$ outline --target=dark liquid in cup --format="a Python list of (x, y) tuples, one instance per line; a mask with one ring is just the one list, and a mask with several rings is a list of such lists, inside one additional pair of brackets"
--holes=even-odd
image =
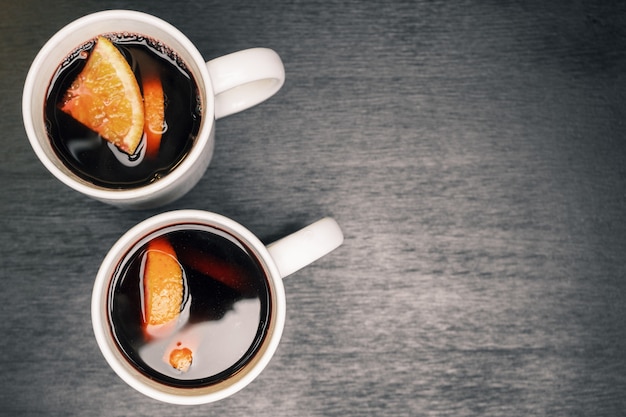
[(141, 154), (145, 139), (133, 156), (129, 156), (118, 150), (96, 133), (59, 109), (64, 94), (85, 65), (88, 55), (95, 45), (95, 40), (88, 42), (72, 52), (59, 68), (51, 81), (44, 109), (49, 138), (57, 155), (69, 169), (84, 180), (100, 186), (117, 189), (128, 189), (146, 185), (166, 175), (177, 166), (190, 150), (199, 129), (201, 117), (201, 105), (197, 85), (192, 75), (175, 53), (158, 41), (135, 34), (112, 34), (107, 36), (127, 60), (141, 88), (142, 84), (142, 74), (157, 73), (161, 80), (165, 98), (165, 129), (157, 158), (147, 158)]
[[(241, 243), (227, 234), (205, 226), (191, 225), (181, 225), (168, 228), (163, 235), (172, 245), (183, 272), (184, 294), (178, 326), (163, 338), (146, 335), (142, 303), (142, 274), (148, 242), (132, 250), (120, 264), (112, 281), (109, 296), (109, 320), (112, 332), (121, 351), (134, 366), (146, 375), (165, 384), (178, 387), (194, 387), (210, 385), (225, 379), (237, 372), (253, 357), (266, 336), (271, 308), (268, 286), (264, 272), (256, 260)], [(187, 371), (176, 370), (166, 359), (172, 349), (189, 347), (193, 353), (193, 362)]]

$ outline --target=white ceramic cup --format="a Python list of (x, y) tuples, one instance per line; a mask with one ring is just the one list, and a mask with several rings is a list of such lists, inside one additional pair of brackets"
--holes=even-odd
[[(230, 219), (218, 214), (196, 210), (177, 210), (160, 214), (143, 221), (124, 234), (112, 247), (103, 261), (97, 275), (92, 295), (91, 311), (93, 327), (97, 343), (105, 359), (116, 373), (129, 385), (145, 395), (164, 402), (184, 405), (208, 403), (222, 399), (237, 392), (253, 381), (268, 364), (278, 346), (285, 322), (286, 304), (282, 279), (336, 249), (343, 241), (343, 234), (337, 223), (331, 218), (324, 218), (294, 233), (266, 246), (245, 227)], [(128, 361), (117, 345), (111, 329), (109, 310), (110, 293), (114, 275), (127, 255), (164, 230), (177, 225), (192, 225), (209, 226), (233, 237), (252, 253), (264, 271), (270, 298), (269, 324), (267, 334), (253, 356), (237, 373), (215, 384), (197, 388), (181, 388), (163, 384), (145, 375)]]
[[(125, 208), (143, 208), (158, 207), (173, 201), (187, 193), (199, 180), (206, 170), (213, 153), (214, 143), (215, 120), (251, 107), (267, 99), (276, 93), (284, 83), (284, 68), (280, 58), (272, 49), (254, 48), (240, 51), (206, 62), (196, 48), (186, 36), (170, 24), (149, 14), (126, 10), (110, 10), (87, 15), (69, 24), (56, 33), (41, 49), (31, 65), (24, 85), (22, 105), (24, 125), (30, 142), (37, 156), (48, 170), (61, 181), (73, 189), (99, 201)], [(136, 33), (161, 41), (181, 57), (194, 77), (201, 95), (202, 115), (200, 128), (191, 151), (174, 170), (153, 183), (137, 188), (120, 190), (97, 186), (77, 176), (57, 157), (48, 137), (43, 109), (49, 84), (60, 63), (76, 48), (101, 34), (125, 32)]]

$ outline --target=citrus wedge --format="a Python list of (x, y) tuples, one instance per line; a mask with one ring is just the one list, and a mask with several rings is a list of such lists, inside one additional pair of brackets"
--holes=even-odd
[(145, 330), (148, 334), (157, 335), (159, 328), (175, 322), (179, 316), (183, 299), (183, 277), (182, 270), (172, 246), (163, 236), (151, 241), (148, 245), (145, 262), (143, 280), (143, 313)]
[(60, 105), (61, 110), (99, 134), (127, 154), (134, 154), (143, 134), (144, 116), (144, 108), (141, 93), (136, 78), (129, 65), (121, 53), (107, 38), (98, 37), (95, 45), (88, 58), (84, 67), (66, 92)]
[(144, 78), (142, 83), (144, 98), (144, 105), (145, 123), (144, 128), (146, 136), (146, 155), (151, 158), (155, 158), (158, 154), (162, 135), (164, 131), (164, 108), (165, 106), (164, 95), (161, 81), (158, 75), (151, 75)]

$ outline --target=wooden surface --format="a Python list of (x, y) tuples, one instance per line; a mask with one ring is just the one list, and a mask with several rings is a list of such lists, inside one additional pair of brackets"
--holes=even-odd
[[(0, 415), (161, 416), (621, 416), (626, 408), (626, 4), (618, 1), (338, 1), (180, 1), (40, 1), (24, 0), (3, 6), (0, 15), (0, 231), (0, 353)], [(192, 193), (163, 209), (194, 208), (215, 211), (240, 221), (267, 242), (330, 214), (343, 226), (346, 238), (342, 248), (286, 280), (288, 315), (282, 343), (268, 368), (253, 384), (231, 398), (209, 406), (179, 407), (158, 403), (132, 390), (108, 368), (94, 341), (90, 320), (90, 295), (97, 268), (108, 249), (131, 225), (163, 210), (121, 211), (83, 197), (52, 178), (35, 157), (22, 126), (20, 101), (24, 77), (37, 51), (54, 32), (77, 17), (100, 9), (122, 7), (150, 12), (178, 26), (208, 59), (251, 46), (272, 47), (284, 58), (287, 84), (270, 102), (218, 122), (215, 156), (209, 169)]]

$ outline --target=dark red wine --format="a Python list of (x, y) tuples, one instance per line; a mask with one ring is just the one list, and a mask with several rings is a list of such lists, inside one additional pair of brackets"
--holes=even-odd
[(185, 65), (175, 53), (158, 41), (135, 34), (112, 34), (107, 36), (127, 60), (141, 88), (143, 75), (158, 74), (162, 83), (165, 99), (164, 131), (157, 158), (145, 158), (145, 136), (134, 155), (125, 154), (93, 131), (59, 109), (59, 105), (69, 86), (84, 67), (90, 52), (96, 44), (96, 39), (86, 43), (72, 52), (59, 67), (50, 84), (44, 111), (49, 137), (54, 149), (61, 161), (79, 177), (96, 185), (117, 189), (127, 189), (149, 184), (165, 175), (177, 166), (190, 150), (198, 132), (201, 119), (201, 105), (197, 86), (194, 78)]
[[(155, 337), (146, 333), (143, 310), (144, 298), (142, 280), (146, 252), (150, 241), (140, 243), (122, 260), (112, 281), (109, 294), (109, 319), (111, 330), (121, 351), (134, 366), (146, 375), (165, 384), (180, 387), (204, 386), (219, 382), (237, 372), (253, 357), (265, 338), (268, 329), (271, 305), (268, 287), (264, 272), (254, 256), (238, 241), (229, 235), (213, 228), (195, 225), (178, 225), (166, 229), (158, 235), (168, 240), (175, 252), (183, 272), (184, 294), (177, 325), (164, 336)], [(166, 360), (174, 348), (189, 348), (193, 353), (193, 360), (188, 370), (182, 371), (175, 368)]]

